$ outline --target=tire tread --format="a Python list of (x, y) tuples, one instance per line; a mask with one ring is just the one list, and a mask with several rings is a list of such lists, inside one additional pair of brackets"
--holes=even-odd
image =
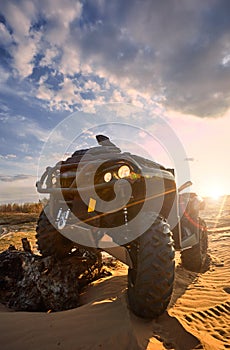
[(175, 252), (174, 251), (172, 235), (168, 224), (162, 218), (158, 218), (152, 227), (141, 236), (138, 240), (139, 249), (137, 252), (137, 242), (133, 247), (133, 252), (131, 252), (131, 257), (137, 254), (135, 270), (129, 268), (128, 285), (128, 297), (130, 306), (134, 313), (138, 316), (146, 318), (155, 318), (165, 311), (169, 303), (173, 288), (175, 264), (174, 259)]

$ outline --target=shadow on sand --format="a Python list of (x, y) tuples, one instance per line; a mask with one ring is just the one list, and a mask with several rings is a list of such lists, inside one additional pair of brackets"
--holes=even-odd
[[(81, 300), (82, 304), (91, 303), (91, 313), (95, 308), (95, 303), (98, 307), (102, 303), (107, 302), (107, 316), (113, 324), (112, 318), (122, 316), (121, 322), (123, 323), (123, 331), (132, 336), (132, 342), (135, 340), (135, 345), (132, 343), (133, 349), (157, 349), (161, 346), (167, 349), (176, 349), (180, 350), (199, 349), (203, 348), (199, 340), (192, 334), (188, 332), (176, 318), (169, 315), (167, 311), (155, 320), (148, 320), (142, 319), (134, 315), (130, 310), (127, 301), (127, 296), (126, 292), (127, 288), (127, 276), (124, 275), (120, 276), (114, 276), (101, 281), (93, 286), (93, 288), (89, 287), (86, 293), (82, 295)], [(193, 284), (197, 281), (198, 273), (188, 271), (179, 265), (176, 268), (176, 272), (174, 289), (171, 302), (170, 301), (169, 309), (173, 306), (180, 297), (184, 294), (191, 284)], [(204, 272), (208, 270), (210, 263), (210, 256), (203, 271)], [(120, 314), (114, 314), (114, 310), (115, 305)]]

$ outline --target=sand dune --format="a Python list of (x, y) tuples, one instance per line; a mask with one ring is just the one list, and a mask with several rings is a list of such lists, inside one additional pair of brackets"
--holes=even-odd
[(174, 317), (166, 313), (157, 320), (149, 321), (140, 319), (131, 313), (127, 307), (126, 296), (126, 282), (125, 268), (121, 268), (114, 276), (94, 282), (91, 286), (87, 287), (81, 298), (82, 306), (77, 309), (56, 313), (44, 314), (40, 313), (10, 312), (2, 307), (1, 312), (2, 321), (0, 327), (0, 339), (4, 349), (20, 349), (25, 348), (42, 349), (160, 349), (170, 349), (174, 348), (183, 349), (191, 349), (200, 344), (199, 340), (189, 332), (185, 330), (178, 320)]
[[(13, 312), (1, 305), (0, 312), (0, 340), (1, 348), (5, 350), (36, 349), (143, 349), (202, 349), (213, 350), (230, 349), (230, 256), (229, 252), (230, 242), (229, 227), (230, 221), (224, 220), (216, 225), (213, 219), (209, 236), (209, 256), (205, 269), (200, 273), (189, 272), (181, 267), (178, 253), (177, 257), (176, 278), (172, 299), (167, 311), (157, 319), (152, 321), (143, 320), (132, 314), (127, 306), (126, 297), (127, 275), (127, 269), (124, 265), (120, 264), (111, 277), (104, 278), (93, 283), (84, 290), (81, 296), (81, 306), (76, 309), (55, 313), (37, 313)], [(210, 216), (210, 211), (204, 214)]]
[[(221, 349), (230, 348), (230, 259), (229, 252), (230, 238), (220, 237), (216, 240), (216, 234), (210, 235), (209, 264), (206, 271), (201, 274), (197, 274), (189, 272), (188, 274), (191, 279), (184, 293), (175, 302), (173, 297), (169, 310), (169, 314), (176, 317), (183, 326), (188, 331), (198, 338), (206, 349)], [(180, 272), (178, 268), (177, 273), (175, 287), (175, 294), (180, 290), (178, 283), (182, 286), (186, 281), (185, 270), (181, 269)]]

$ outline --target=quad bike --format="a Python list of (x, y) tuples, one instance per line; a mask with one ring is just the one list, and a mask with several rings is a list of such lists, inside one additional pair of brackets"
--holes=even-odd
[[(43, 256), (53, 255), (60, 259), (70, 255), (76, 249), (83, 254), (93, 256), (98, 259), (101, 251), (104, 250), (129, 266), (128, 275), (128, 289), (127, 294), (130, 307), (136, 315), (146, 318), (154, 318), (160, 315), (166, 310), (172, 294), (175, 270), (175, 264), (174, 260), (175, 250), (180, 250), (182, 265), (187, 269), (198, 271), (203, 267), (207, 254), (207, 229), (204, 221), (199, 218), (199, 210), (203, 208), (204, 204), (203, 200), (194, 193), (178, 194), (191, 185), (190, 181), (177, 188), (173, 169), (168, 169), (150, 160), (127, 152), (123, 152), (104, 135), (96, 135), (99, 146), (88, 149), (78, 150), (67, 160), (59, 162), (53, 167), (48, 167), (36, 185), (39, 193), (50, 193), (49, 202), (40, 215), (36, 230), (36, 235), (38, 247)], [(131, 194), (127, 203), (123, 201), (127, 182), (131, 188)], [(108, 210), (102, 210), (99, 201), (106, 203)], [(104, 241), (104, 237), (109, 237), (110, 241)]]

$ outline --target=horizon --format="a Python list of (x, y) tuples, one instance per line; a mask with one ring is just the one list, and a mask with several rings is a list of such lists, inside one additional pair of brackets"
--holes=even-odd
[[(217, 197), (211, 196), (200, 196), (205, 200), (207, 200), (216, 204), (218, 204), (218, 202), (222, 202), (227, 200), (225, 199), (229, 197), (230, 200), (230, 194), (225, 194)], [(0, 207), (4, 205), (11, 204), (9, 205), (16, 204), (21, 204), (19, 205), (28, 204), (38, 204), (42, 202), (42, 200), (50, 200), (46, 197), (45, 197), (41, 199), (38, 199), (37, 203), (36, 201), (27, 202), (19, 201), (15, 202), (15, 201), (4, 202), (0, 202)]]

